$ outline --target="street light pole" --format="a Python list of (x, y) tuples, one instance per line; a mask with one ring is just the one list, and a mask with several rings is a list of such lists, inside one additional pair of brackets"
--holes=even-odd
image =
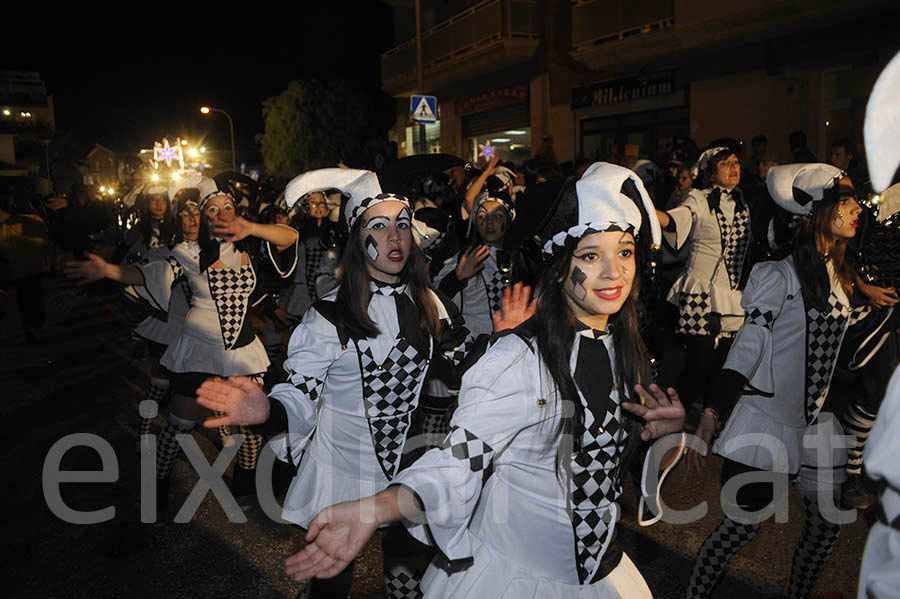
[(225, 110), (212, 107), (203, 106), (201, 109), (201, 113), (206, 114), (212, 111), (224, 114), (229, 121), (231, 140), (232, 164), (232, 170), (236, 172), (236, 153), (235, 149), (234, 126), (233, 119)]

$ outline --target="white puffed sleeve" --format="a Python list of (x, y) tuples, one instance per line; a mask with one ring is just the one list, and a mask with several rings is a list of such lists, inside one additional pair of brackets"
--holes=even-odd
[(538, 413), (533, 410), (536, 378), (533, 372), (537, 363), (522, 340), (512, 334), (502, 338), (463, 376), (458, 407), (451, 421), (451, 430), (440, 449), (432, 449), (392, 479), (394, 484), (402, 484), (415, 493), (425, 509), (427, 524), (407, 523), (410, 533), (420, 541), (436, 545), (449, 560), (467, 559), (473, 555), (467, 528), (481, 493), (485, 471), (522, 430), (540, 423)]
[(789, 293), (784, 262), (763, 262), (754, 266), (750, 274), (743, 296), (741, 304), (745, 312), (745, 320), (737, 334), (723, 368), (741, 373), (748, 381), (750, 386), (763, 395), (770, 396), (774, 394), (775, 385), (774, 376), (772, 328), (781, 311)]
[(309, 309), (290, 337), (288, 349), (288, 357), (283, 366), (288, 375), (288, 381), (274, 386), (269, 396), (284, 405), (288, 421), (288, 437), (277, 441), (273, 445), (277, 455), (287, 461), (287, 448), (289, 443), (293, 459), (297, 462), (305, 446), (315, 429), (317, 420), (317, 403), (325, 384), (329, 369), (337, 357), (340, 344), (335, 326), (313, 308)]
[(678, 206), (667, 211), (667, 213), (672, 220), (674, 231), (663, 230), (665, 241), (676, 251), (681, 249), (684, 244), (692, 235), (695, 223), (709, 213), (708, 203), (700, 190), (692, 190)]
[(900, 368), (893, 374), (874, 426), (866, 445), (863, 462), (868, 475), (876, 481), (883, 480), (886, 484), (880, 499), (884, 521), (880, 521), (872, 527), (865, 549), (859, 579), (859, 590), (858, 597), (862, 599), (888, 597), (896, 597), (900, 584), (900, 467), (896, 458), (900, 452), (900, 436), (896, 435), (900, 420)]
[(155, 308), (164, 312), (168, 311), (171, 295), (171, 290), (176, 281), (184, 276), (184, 271), (175, 257), (171, 255), (164, 259), (155, 260), (136, 265), (142, 276), (145, 283), (141, 286), (134, 286), (135, 291), (140, 297), (149, 302)]

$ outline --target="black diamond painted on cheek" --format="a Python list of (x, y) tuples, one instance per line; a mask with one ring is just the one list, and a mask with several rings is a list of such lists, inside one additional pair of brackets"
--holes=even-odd
[(571, 274), (570, 279), (573, 284), (573, 292), (575, 296), (579, 301), (583, 301), (587, 295), (587, 291), (583, 284), (587, 277), (585, 273), (578, 267), (575, 267)]
[(367, 253), (369, 257), (373, 262), (376, 261), (379, 255), (379, 252), (377, 248), (378, 244), (371, 235), (367, 235), (364, 241), (365, 248)]

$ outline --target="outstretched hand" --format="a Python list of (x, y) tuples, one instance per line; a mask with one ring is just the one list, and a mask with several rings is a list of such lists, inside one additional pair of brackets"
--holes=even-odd
[(259, 385), (248, 378), (239, 376), (233, 376), (226, 379), (216, 377), (207, 379), (197, 390), (197, 403), (215, 412), (224, 413), (224, 416), (208, 418), (204, 422), (204, 426), (212, 428), (224, 425), (250, 425), (263, 423), (268, 419), (270, 407), (268, 397)]
[(504, 289), (501, 300), (501, 310), (492, 314), (493, 328), (495, 333), (501, 331), (515, 328), (533, 316), (537, 307), (538, 302), (537, 298), (531, 300), (531, 287), (520, 282)]
[(309, 525), (306, 537), (307, 544), (305, 548), (285, 560), (285, 572), (296, 581), (312, 578), (330, 578), (343, 571), (361, 550), (380, 524), (375, 512), (374, 502), (371, 497), (364, 500), (340, 503), (327, 508), (318, 514)]
[(664, 392), (657, 384), (651, 384), (648, 391), (640, 385), (635, 385), (634, 390), (642, 400), (641, 404), (626, 402), (621, 403), (624, 409), (642, 418), (646, 422), (641, 434), (642, 440), (647, 441), (673, 433), (682, 431), (685, 419), (685, 411), (675, 389), (670, 387)]
[(96, 254), (88, 253), (86, 261), (70, 261), (65, 264), (64, 271), (67, 277), (75, 280), (76, 284), (82, 285), (94, 281), (102, 279), (108, 276), (107, 268), (109, 265), (105, 260)]
[(484, 269), (485, 265), (484, 263), (491, 253), (486, 245), (482, 244), (474, 246), (459, 256), (455, 271), (458, 281), (464, 281), (474, 276)]
[(218, 237), (228, 236), (227, 239), (228, 242), (236, 242), (254, 234), (254, 224), (239, 216), (237, 216), (230, 221), (226, 223), (219, 222), (213, 225), (213, 234)]

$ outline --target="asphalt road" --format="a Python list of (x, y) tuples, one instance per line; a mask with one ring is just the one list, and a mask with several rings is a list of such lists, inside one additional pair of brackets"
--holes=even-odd
[[(295, 527), (277, 523), (257, 509), (242, 524), (230, 522), (212, 494), (207, 494), (190, 523), (154, 525), (139, 522), (139, 461), (135, 449), (138, 403), (143, 398), (144, 374), (113, 287), (99, 285), (82, 294), (57, 278), (47, 277), (49, 322), (39, 342), (27, 344), (17, 332), (13, 311), (0, 325), (0, 414), (5, 425), (0, 429), (5, 497), (3, 545), (6, 595), (16, 597), (294, 597), (301, 587), (282, 574), (282, 559), (302, 547), (302, 532)], [(624, 499), (620, 539), (658, 597), (681, 597), (698, 547), (722, 516), (718, 504), (718, 461), (711, 457), (704, 476), (698, 479), (679, 465), (667, 482), (663, 496), (672, 507), (682, 510), (704, 500), (708, 503), (708, 515), (695, 524), (678, 526), (662, 523), (644, 529), (635, 526), (636, 501), (630, 485)], [(789, 523), (767, 523), (756, 539), (734, 559), (715, 596), (736, 599), (776, 596), (787, 581), (793, 549), (801, 533), (802, 511), (798, 497), (792, 493)], [(116, 514), (104, 523), (84, 525), (66, 523), (48, 507), (42, 476), (46, 459), (53, 445), (74, 432), (96, 435), (115, 450), (115, 474), (106, 482), (72, 482), (60, 484), (60, 496), (70, 508), (85, 511), (113, 506)], [(855, 598), (857, 574), (868, 527), (863, 517), (845, 527), (814, 593), (820, 598)], [(381, 556), (378, 540), (372, 540), (357, 563), (351, 598), (382, 597)], [(98, 452), (86, 447), (75, 447), (63, 455), (61, 470), (100, 470), (102, 465)], [(182, 457), (176, 463), (172, 489), (176, 508), (182, 504), (199, 477)], [(210, 463), (218, 453), (212, 434), (201, 432), (194, 435)], [(535, 538), (534, 551), (540, 551), (540, 540)]]

